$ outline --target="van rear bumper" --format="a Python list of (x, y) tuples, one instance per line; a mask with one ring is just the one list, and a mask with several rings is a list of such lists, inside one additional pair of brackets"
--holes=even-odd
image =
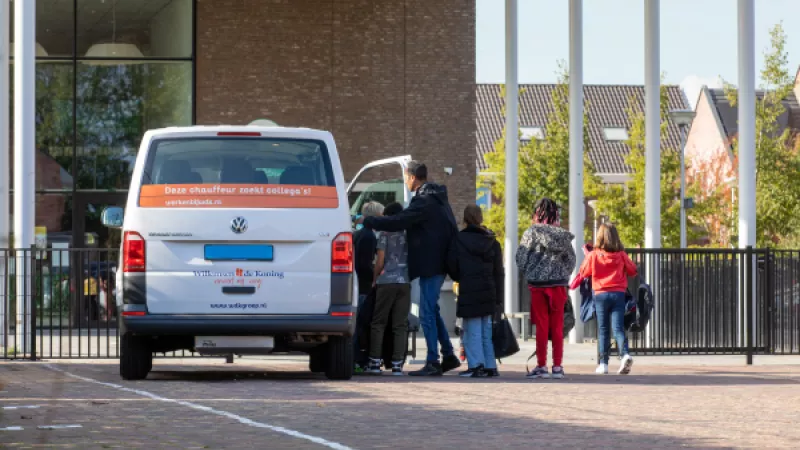
[[(310, 315), (289, 315), (283, 316), (257, 315), (172, 315), (160, 314), (122, 317), (124, 330), (135, 334), (164, 336), (169, 335), (269, 335), (299, 333), (316, 333), (322, 335), (334, 335), (353, 336), (356, 323), (355, 308), (347, 308), (352, 310), (352, 316)], [(337, 312), (344, 308), (338, 307)]]

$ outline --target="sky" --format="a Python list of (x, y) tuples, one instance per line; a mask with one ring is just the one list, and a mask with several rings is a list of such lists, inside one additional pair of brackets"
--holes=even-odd
[[(723, 79), (734, 84), (737, 80), (737, 0), (661, 0), (660, 5), (661, 70), (667, 84), (681, 84), (693, 104), (701, 85), (720, 86)], [(584, 42), (584, 84), (644, 84), (644, 0), (583, 0)], [(519, 83), (551, 83), (555, 81), (558, 61), (568, 61), (568, 0), (518, 0), (519, 27)], [(477, 0), (477, 41), (476, 78), (479, 83), (502, 83), (505, 78), (505, 0)], [(759, 84), (764, 50), (769, 46), (769, 29), (782, 21), (787, 35), (787, 48), (791, 70), (800, 65), (800, 0), (755, 0), (756, 62), (757, 80)]]

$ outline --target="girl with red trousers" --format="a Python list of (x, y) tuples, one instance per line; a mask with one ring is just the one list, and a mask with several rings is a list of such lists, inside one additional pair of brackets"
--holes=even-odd
[[(533, 379), (549, 378), (560, 379), (565, 376), (562, 364), (564, 341), (563, 330), (565, 305), (568, 300), (567, 289), (570, 277), (575, 267), (576, 257), (572, 246), (573, 234), (560, 227), (559, 206), (552, 200), (544, 197), (535, 204), (532, 220), (532, 225), (523, 235), (516, 256), (517, 267), (525, 274), (531, 295), (531, 318), (536, 327), (536, 344), (537, 366), (526, 377)], [(548, 339), (552, 341), (552, 376), (547, 367)]]

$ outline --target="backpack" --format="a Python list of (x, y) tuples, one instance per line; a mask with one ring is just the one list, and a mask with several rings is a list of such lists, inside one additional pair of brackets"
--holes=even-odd
[(641, 283), (637, 276), (633, 286), (639, 285), (637, 290), (636, 288), (635, 295), (631, 292), (631, 286), (629, 283), (629, 289), (626, 295), (626, 312), (624, 318), (624, 326), (627, 331), (633, 333), (639, 333), (645, 330), (651, 317), (653, 308), (653, 294), (650, 286), (642, 281)]
[(591, 283), (591, 277), (586, 277), (581, 283), (579, 288), (580, 294), (582, 298), (580, 315), (581, 313), (581, 322), (586, 323), (592, 320), (596, 319), (596, 306)]

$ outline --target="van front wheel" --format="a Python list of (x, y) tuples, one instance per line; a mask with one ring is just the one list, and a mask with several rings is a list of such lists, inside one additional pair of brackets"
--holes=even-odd
[(338, 380), (350, 380), (353, 374), (354, 364), (354, 354), (352, 337), (332, 336), (328, 339), (327, 350), (327, 354), (328, 358), (325, 372), (327, 379)]
[(120, 374), (123, 379), (128, 380), (138, 380), (145, 379), (152, 367), (152, 362), (153, 356), (148, 344), (148, 340), (140, 336), (135, 336), (129, 333), (125, 333), (121, 338), (120, 347)]

